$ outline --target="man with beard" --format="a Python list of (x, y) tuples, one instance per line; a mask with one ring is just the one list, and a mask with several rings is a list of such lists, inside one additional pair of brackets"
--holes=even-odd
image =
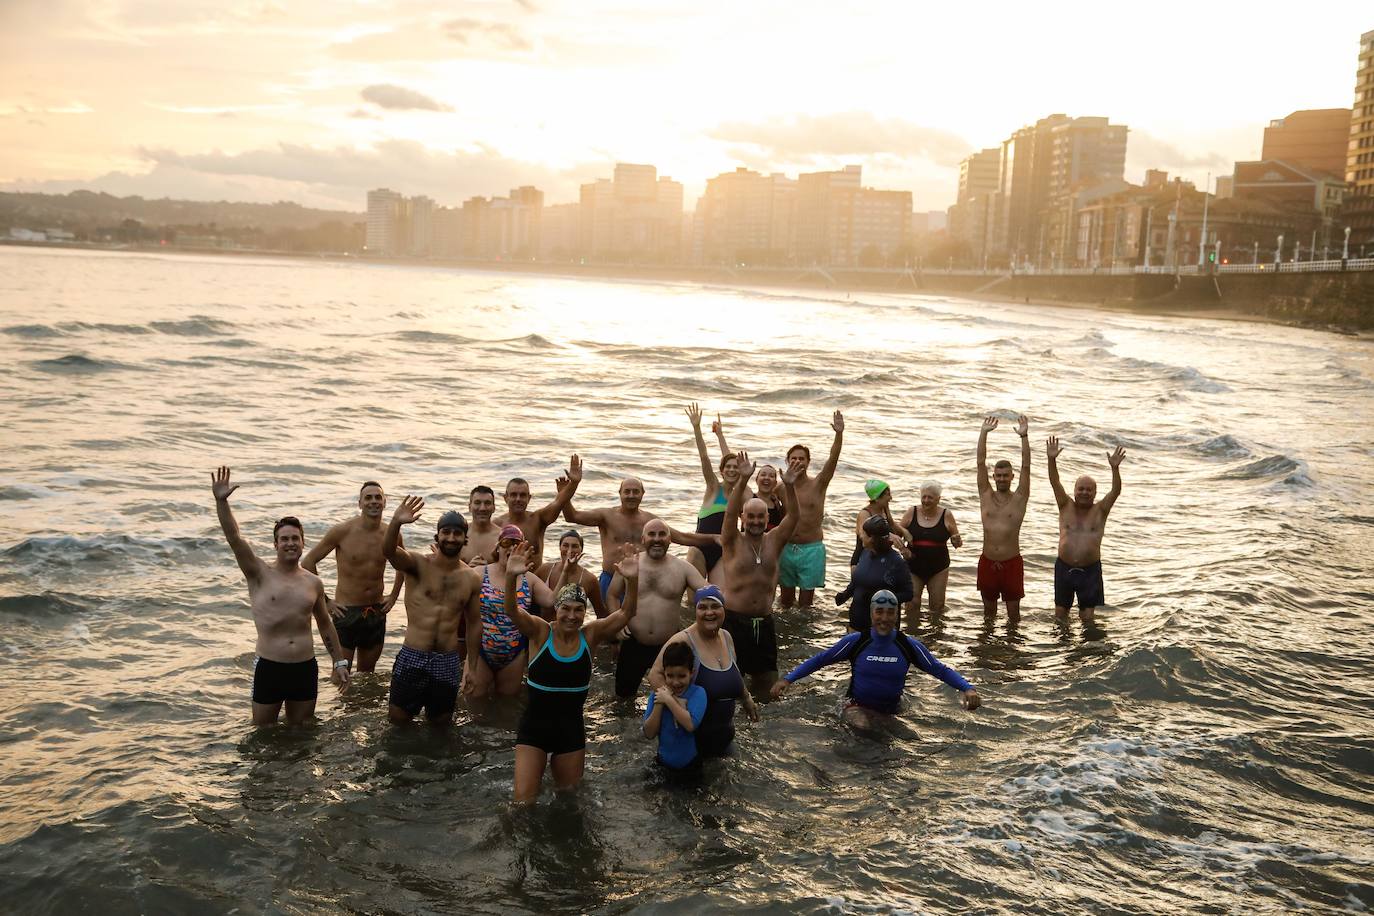
[[(810, 450), (802, 444), (794, 445), (787, 453), (787, 464), (795, 479), (795, 501), (797, 517), (794, 530), (780, 561), (781, 606), (790, 609), (794, 600), (794, 590), (799, 590), (800, 607), (806, 608), (812, 606), (815, 590), (825, 583), (826, 556), (823, 538), (823, 512), (828, 487), (836, 470), (843, 440), (844, 421), (841, 412), (836, 410), (831, 424), (835, 434), (829, 456), (820, 473), (814, 479), (806, 474), (810, 464)], [(787, 515), (794, 515), (790, 507)]]
[[(607, 596), (610, 584), (614, 576), (614, 565), (625, 548), (640, 543), (645, 524), (658, 517), (639, 508), (644, 495), (644, 485), (638, 478), (630, 477), (622, 481), (619, 488), (620, 504), (615, 508), (577, 510), (569, 500), (564, 510), (565, 518), (572, 524), (595, 526), (599, 532), (603, 566), (599, 581), (603, 597)], [(683, 533), (669, 527), (670, 542), (685, 546), (715, 545), (720, 541), (718, 535)]]
[(466, 634), (472, 621), (478, 617), (479, 575), (460, 560), (469, 525), (460, 513), (450, 510), (438, 519), (434, 552), (423, 554), (409, 552), (400, 546), (400, 527), (417, 521), (425, 503), (419, 497), (407, 496), (393, 515), (384, 540), (385, 557), (406, 579), (405, 593), (407, 616), (404, 643), (394, 660), (388, 714), (394, 724), (408, 723), (423, 709), (430, 724), (447, 725), (452, 719), (461, 680)]
[(777, 672), (777, 646), (773, 615), (773, 602), (778, 580), (781, 553), (793, 535), (799, 518), (796, 487), (798, 471), (790, 466), (783, 476), (786, 510), (780, 525), (768, 532), (768, 506), (759, 498), (746, 499), (748, 483), (756, 468), (742, 451), (739, 457), (739, 476), (727, 502), (722, 538), (721, 586), (726, 608), (724, 628), (732, 638), (740, 671), (757, 679), (768, 679)]
[(502, 526), (494, 523), (495, 501), (494, 491), (489, 486), (479, 485), (471, 489), (469, 501), (469, 513), (472, 519), (466, 543), (462, 550), (461, 559), (470, 565), (478, 565), (488, 562), (494, 557), (500, 530)]
[(380, 520), (387, 502), (382, 487), (376, 481), (366, 481), (361, 488), (358, 502), (360, 515), (332, 526), (301, 561), (302, 568), (318, 575), (317, 564), (331, 553), (335, 554), (337, 580), (334, 598), (327, 600), (341, 644), (350, 662), (356, 661), (356, 672), (373, 673), (383, 648), (387, 615), (395, 604), (401, 590), (403, 579), (397, 574), (391, 593), (383, 600), (386, 564), (382, 549), (385, 529)]
[[(681, 629), (684, 591), (690, 589), (693, 593), (707, 583), (700, 571), (686, 561), (668, 554), (671, 538), (669, 526), (660, 519), (653, 518), (644, 525), (642, 536), (644, 552), (639, 555), (637, 612), (628, 624), (629, 636), (622, 641), (616, 668), (616, 695), (622, 699), (634, 697), (645, 674), (653, 664), (667, 640)], [(609, 587), (609, 604), (612, 612), (619, 608), (626, 585), (625, 580), (617, 573)]]
[(1059, 478), (1056, 458), (1063, 452), (1055, 436), (1047, 441), (1048, 474), (1060, 511), (1059, 519), (1060, 539), (1055, 566), (1054, 597), (1056, 616), (1066, 617), (1077, 596), (1081, 618), (1085, 623), (1093, 621), (1095, 608), (1105, 602), (1100, 552), (1107, 516), (1121, 492), (1122, 482), (1119, 467), (1125, 456), (1125, 449), (1120, 447), (1107, 455), (1112, 474), (1112, 489), (1100, 502), (1095, 502), (1096, 482), (1086, 474), (1077, 479), (1072, 500), (1066, 495)]
[(984, 541), (977, 571), (977, 587), (982, 597), (986, 619), (995, 618), (999, 599), (1005, 600), (1009, 624), (1019, 621), (1019, 603), (1024, 596), (1024, 564), (1019, 547), (1019, 535), (1028, 504), (1030, 481), (1031, 451), (1028, 440), (1028, 422), (1026, 416), (1019, 416), (1015, 431), (1021, 440), (1021, 465), (1020, 480), (1015, 491), (1010, 488), (1014, 475), (1012, 464), (1004, 458), (994, 465), (991, 486), (986, 462), (988, 434), (997, 428), (1000, 419), (990, 415), (983, 422), (976, 448), (977, 482)]
[(515, 477), (508, 482), (503, 497), (508, 509), (506, 513), (493, 519), (492, 524), (498, 528), (513, 524), (523, 531), (526, 542), (534, 547), (534, 562), (536, 567), (543, 563), (544, 534), (549, 525), (556, 521), (575, 492), (582, 479), (581, 463), (578, 455), (572, 455), (567, 476), (558, 478), (556, 485), (556, 497), (552, 502), (533, 513), (527, 511), (531, 497), (530, 485), (524, 478)]
[(269, 564), (259, 559), (240, 531), (227, 499), (239, 486), (230, 482), (230, 469), (223, 465), (212, 476), (212, 490), (219, 522), (248, 586), (252, 615), (257, 633), (252, 693), (252, 721), (257, 726), (275, 724), (284, 703), (288, 725), (300, 725), (314, 714), (318, 690), (318, 673), (309, 621), (313, 614), (323, 643), (334, 660), (331, 680), (341, 691), (349, 685), (349, 662), (345, 657), (326, 604), (324, 587), (319, 577), (299, 567), (304, 539), (302, 524), (293, 516), (282, 517), (272, 529), (276, 560)]

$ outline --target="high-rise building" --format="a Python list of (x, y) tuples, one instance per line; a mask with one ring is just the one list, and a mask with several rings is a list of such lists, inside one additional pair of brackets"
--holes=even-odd
[(543, 213), (540, 240), (540, 259), (551, 261), (568, 261), (576, 259), (580, 252), (580, 204), (576, 203), (545, 206)]
[(1340, 177), (1344, 176), (1350, 131), (1351, 109), (1297, 110), (1284, 118), (1274, 120), (1264, 129), (1261, 160), (1280, 160), (1308, 171), (1317, 171)]
[(1347, 160), (1345, 176), (1348, 185), (1343, 210), (1339, 222), (1350, 229), (1351, 256), (1374, 255), (1374, 30), (1361, 35), (1360, 41), (1354, 103), (1349, 127)]
[(1104, 184), (1123, 187), (1127, 127), (1110, 124), (1105, 117), (1071, 118), (1063, 114), (1053, 114), (1017, 131), (1003, 143), (999, 183), (1000, 211), (994, 246), (1018, 262), (1052, 259), (1062, 262), (1069, 260), (1073, 246), (1073, 208), (1081, 190)]
[(787, 262), (792, 244), (797, 182), (780, 174), (766, 175), (742, 167), (707, 180), (705, 192), (697, 205), (694, 229), (699, 235), (699, 250), (694, 256), (699, 263), (720, 264), (783, 264)]
[(998, 191), (999, 187), (1002, 147), (995, 147), (982, 150), (967, 157), (961, 162), (958, 188), (957, 203), (963, 203), (975, 197)]
[[(947, 226), (950, 237), (966, 245), (971, 264), (984, 266), (996, 237), (996, 226), (1000, 211), (1000, 187), (1002, 146), (982, 150), (961, 161), (957, 201), (948, 211)], [(927, 231), (935, 230), (926, 220)]]
[(405, 214), (405, 197), (399, 193), (386, 188), (369, 191), (367, 195), (367, 218), (364, 250), (371, 255), (392, 256), (402, 252), (403, 222)]
[(424, 195), (407, 199), (407, 212), (409, 229), (405, 253), (413, 257), (427, 257), (431, 254), (433, 242), (433, 221), (434, 201)]
[(796, 259), (799, 264), (833, 266), (887, 266), (904, 260), (910, 255), (912, 207), (912, 194), (908, 191), (877, 190), (861, 187), (861, 166), (851, 165), (840, 170), (799, 175), (797, 187), (796, 235)]
[(621, 163), (616, 163), (613, 179), (602, 179), (581, 185), (580, 194), (580, 240), (582, 256), (594, 259), (643, 263), (663, 263), (676, 261), (680, 255), (683, 190), (681, 184), (665, 177), (659, 179), (655, 166)]

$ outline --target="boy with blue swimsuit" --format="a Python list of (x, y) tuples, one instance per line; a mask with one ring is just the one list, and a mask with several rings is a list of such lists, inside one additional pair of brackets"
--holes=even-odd
[(646, 738), (659, 738), (656, 762), (669, 771), (681, 773), (701, 768), (694, 733), (703, 720), (708, 704), (707, 696), (703, 688), (692, 683), (694, 656), (687, 643), (671, 643), (664, 649), (663, 666), (665, 686), (650, 690), (642, 729)]

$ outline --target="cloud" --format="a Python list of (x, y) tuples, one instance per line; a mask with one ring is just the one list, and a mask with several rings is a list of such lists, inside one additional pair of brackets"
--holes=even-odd
[(361, 95), (364, 100), (388, 110), (421, 110), (441, 112), (452, 112), (453, 108), (416, 91), (390, 84), (376, 84), (363, 88)]
[(974, 149), (972, 145), (955, 134), (941, 129), (925, 127), (899, 119), (881, 119), (868, 112), (848, 112), (823, 115), (796, 115), (757, 122), (726, 122), (707, 132), (708, 136), (734, 144), (747, 144), (758, 149), (769, 162), (805, 161), (820, 157), (865, 156), (887, 156), (910, 159), (926, 159), (941, 166), (954, 166)]
[(1187, 153), (1170, 143), (1137, 129), (1132, 129), (1128, 137), (1127, 152), (1128, 162), (1140, 168), (1160, 168), (1171, 171), (1210, 169), (1219, 172), (1229, 172), (1232, 158), (1213, 150), (1199, 155)]
[(236, 153), (219, 152), (186, 153), (160, 148), (143, 148), (138, 153), (152, 167), (145, 173), (112, 172), (91, 180), (11, 181), (2, 189), (57, 193), (83, 188), (121, 195), (257, 201), (294, 200), (304, 205), (361, 210), (367, 190), (385, 186), (409, 195), (426, 195), (445, 205), (456, 205), (470, 196), (499, 196), (520, 185), (533, 185), (544, 191), (548, 204), (576, 200), (579, 183), (610, 175), (610, 162), (581, 163), (562, 168), (508, 158), (496, 149), (481, 145), (472, 150), (434, 150), (414, 141), (390, 140), (369, 148), (338, 147), (330, 148), (288, 144)]
[(484, 44), (488, 44), (508, 50), (530, 50), (533, 44), (515, 26), (504, 23), (495, 23), (467, 18), (461, 18), (445, 22), (442, 27), (443, 33), (449, 39), (466, 47)]
[(486, 56), (505, 56), (512, 52), (525, 52), (533, 49), (534, 41), (514, 24), (471, 18), (457, 18), (437, 22), (427, 19), (396, 28), (366, 33), (349, 41), (332, 44), (328, 49), (334, 56), (350, 60), (379, 62), (392, 61), (437, 61)]

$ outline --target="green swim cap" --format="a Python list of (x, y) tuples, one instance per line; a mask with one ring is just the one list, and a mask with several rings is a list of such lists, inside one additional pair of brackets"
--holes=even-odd
[(883, 493), (889, 489), (889, 485), (884, 481), (876, 479), (870, 479), (864, 484), (864, 489), (866, 494), (870, 500), (875, 500), (881, 497)]

